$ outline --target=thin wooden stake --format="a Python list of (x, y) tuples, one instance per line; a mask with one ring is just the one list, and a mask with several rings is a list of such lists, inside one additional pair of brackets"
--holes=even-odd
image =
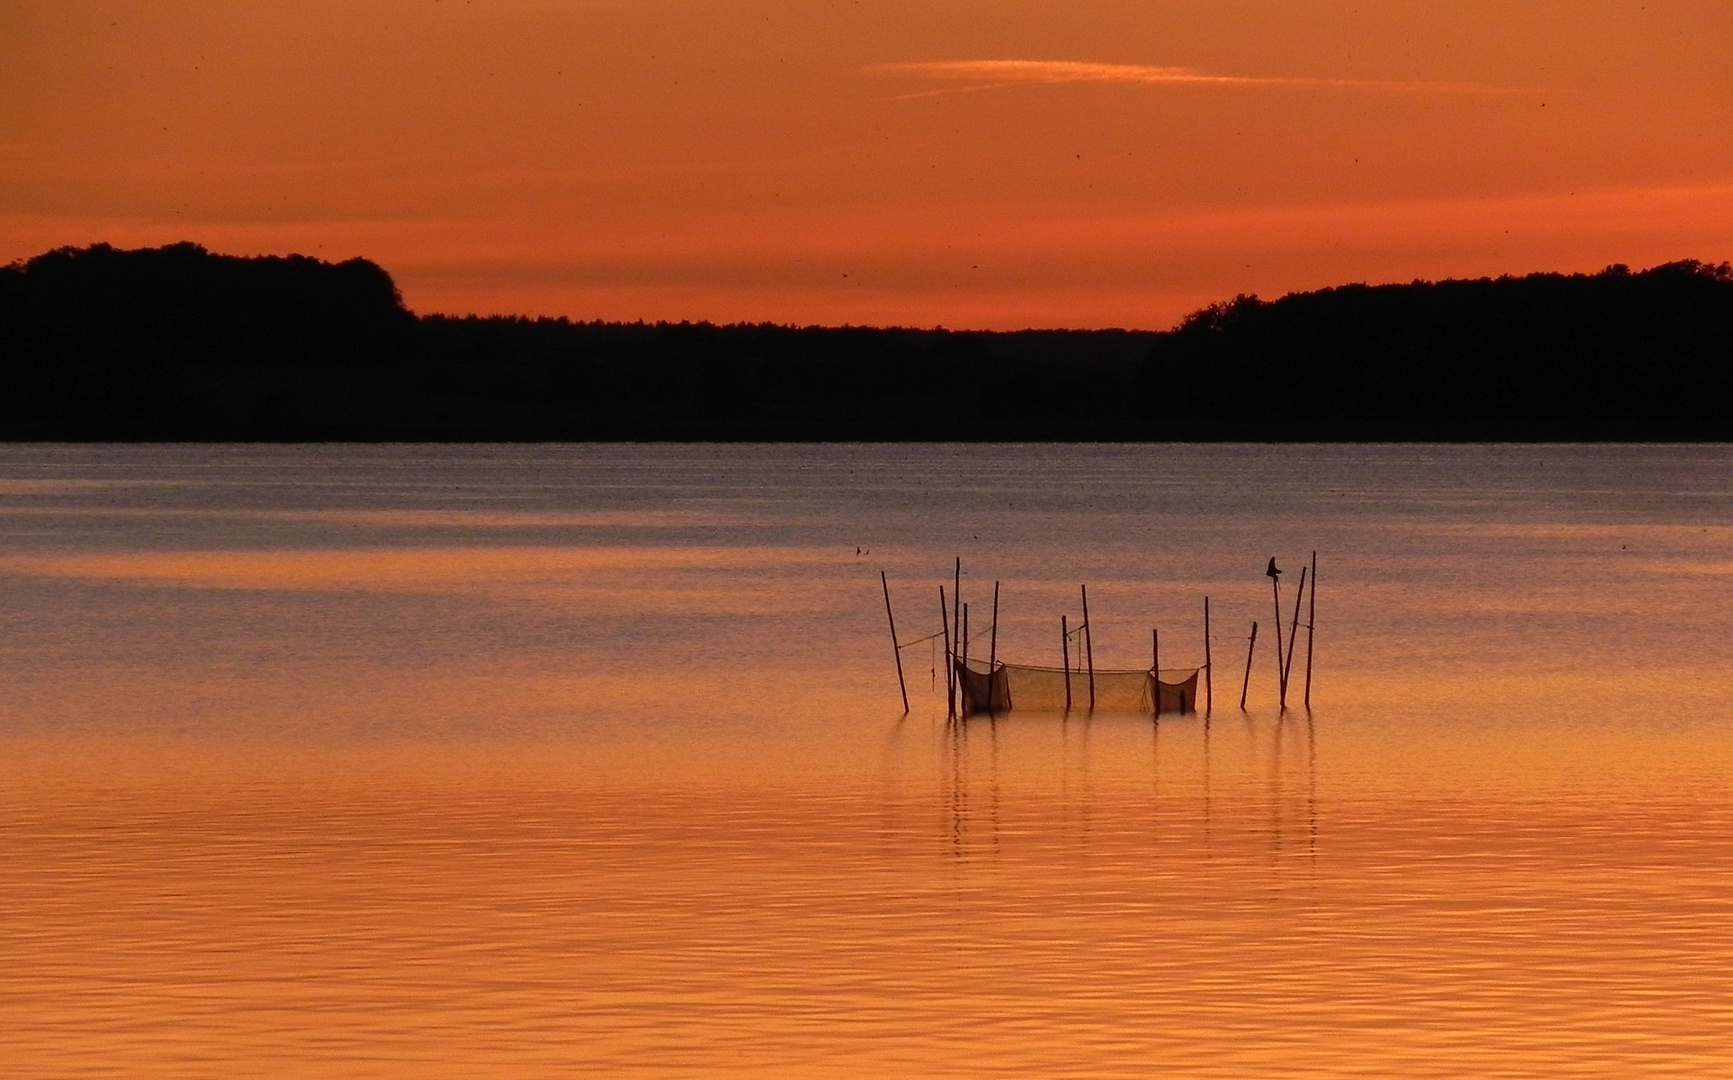
[(1062, 639), (1062, 660), (1064, 676), (1066, 697), (1066, 712), (1070, 711), (1072, 707), (1071, 672), (1069, 665), (1069, 635), (1066, 616), (1061, 615)]
[(1282, 679), (1283, 689), (1282, 706), (1285, 710), (1285, 690), (1290, 680), (1293, 651), (1297, 642), (1297, 632), (1298, 620), (1306, 591), (1307, 577), (1307, 568), (1303, 566), (1300, 575), (1296, 597), (1292, 623), (1287, 648), (1287, 655), (1283, 663), (1283, 675)]
[[(1280, 609), (1279, 590), (1279, 577), (1272, 576), (1272, 581), (1275, 610), (1275, 627), (1278, 639), (1275, 658), (1277, 663), (1278, 673), (1278, 688), (1280, 700), (1285, 704), (1285, 695), (1286, 691), (1285, 676), (1282, 663), (1282, 643), (1281, 628), (1282, 618)], [(1272, 557), (1272, 566), (1274, 561)]]
[(997, 629), (999, 590), (1001, 584), (995, 580), (993, 611), (993, 619), (990, 630), (990, 645), (988, 678), (989, 696), (989, 712), (995, 712), (999, 704), (996, 691), (996, 635)]
[(957, 665), (957, 696), (960, 702), (957, 707), (957, 716), (968, 716), (972, 710), (969, 706), (969, 605), (964, 604), (964, 662)]
[(885, 572), (881, 570), (881, 584), (883, 588), (888, 620), (893, 644), (893, 653), (895, 657), (900, 690), (904, 706), (905, 715), (910, 711), (906, 691), (906, 684), (900, 658), (900, 646), (897, 639), (888, 588), (888, 581)]
[(964, 604), (964, 662), (957, 665), (957, 695), (963, 700), (957, 710), (958, 716), (969, 716), (974, 710), (969, 708), (969, 605)]
[(1248, 647), (1248, 653), (1245, 671), (1245, 680), (1242, 690), (1242, 696), (1240, 704), (1241, 711), (1245, 711), (1254, 651), (1258, 625), (1255, 620), (1252, 624)]
[(1312, 554), (1312, 574), (1308, 621), (1308, 644), (1304, 700), (1305, 708), (1310, 712), (1310, 692), (1312, 680), (1313, 658), (1313, 642), (1315, 630), (1315, 600), (1317, 575), (1316, 570), (1316, 550)]
[[(960, 572), (960, 555), (955, 560), (954, 585), (952, 596), (952, 640), (960, 654), (962, 639), (960, 617), (961, 607)], [(961, 706), (961, 688), (959, 683), (959, 709)]]
[(993, 619), (990, 631), (989, 675), (994, 670), (996, 663), (996, 636), (999, 602), (1000, 583), (996, 581), (994, 590)]
[(1084, 642), (1088, 669), (1088, 676), (1090, 707), (1092, 712), (1095, 706), (1095, 691), (1092, 649), (1092, 634), (1087, 605), (1086, 585), (1080, 587), (1082, 597)]
[(1158, 717), (1162, 711), (1161, 681), (1159, 661), (1159, 629), (1152, 629), (1152, 657), (1155, 685), (1155, 713)]
[(945, 591), (942, 585), (938, 588), (941, 607), (941, 629), (944, 645), (947, 676), (947, 716), (953, 718), (956, 714), (956, 703), (955, 684), (956, 676), (949, 618), (950, 614)]
[(1204, 667), (1206, 688), (1206, 718), (1213, 710), (1213, 674), (1211, 662), (1210, 619), (1209, 597), (1204, 596), (1204, 647), (1205, 663)]

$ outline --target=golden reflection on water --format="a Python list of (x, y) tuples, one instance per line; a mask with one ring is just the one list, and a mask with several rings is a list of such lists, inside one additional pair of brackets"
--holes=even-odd
[[(716, 775), (644, 754), (599, 760), (561, 747), (378, 748), (340, 753), (142, 743), (77, 749), (17, 746), (6, 780), (0, 994), (20, 1075), (468, 1076), (545, 1074), (858, 1076), (1024, 1074), (1132, 1077), (1156, 1069), (1199, 1075), (1697, 1075), (1726, 1063), (1727, 973), (1733, 969), (1733, 813), (1704, 774), (1733, 775), (1726, 741), (1648, 748), (1647, 778), (1606, 792), (1595, 782), (1482, 783), (1460, 764), (1451, 786), (1361, 785), (1345, 739), (1393, 740), (1350, 718), (1289, 716), (1144, 719), (1088, 717), (880, 723), (861, 735), (878, 743), (874, 776), (806, 783)], [(1569, 767), (1528, 740), (1514, 776)], [(1503, 739), (1487, 761), (1523, 742)]]
[[(720, 450), (598, 451), (579, 472), (623, 492), (647, 468), (675, 493), (664, 506), (593, 506), (544, 479), (571, 451), (533, 450), (522, 474), (476, 465), (482, 504), (460, 511), (379, 493), (377, 452), (402, 475), (453, 470), (474, 450), (284, 451), (278, 486), (354, 480), (350, 506), (258, 493), (258, 464), (236, 469), (224, 497), (137, 495), (130, 481), (16, 473), (0, 502), (0, 666), (0, 1055), (6, 1076), (319, 1077), (728, 1076), (1691, 1077), (1733, 1074), (1733, 808), (1733, 658), (1725, 639), (1725, 537), (1671, 520), (1591, 522), (1631, 462), (1614, 457), (1580, 506), (1514, 500), (1465, 523), (1424, 519), (1462, 480), (1408, 479), (1428, 509), (1332, 516), (1330, 490), (1282, 518), (1126, 513), (1110, 524), (1062, 502), (1090, 476), (1105, 505), (1142, 505), (1146, 449), (994, 450), (1005, 488), (1036, 509), (973, 517), (1008, 588), (1000, 655), (1042, 657), (1079, 579), (1089, 580), (1106, 662), (1139, 661), (1150, 624), (1171, 627), (1181, 660), (1203, 591), (1217, 606), (1213, 716), (1013, 715), (947, 722), (930, 656), (909, 654), (914, 713), (899, 719), (874, 560), (856, 557), (854, 535), (875, 531), (916, 636), (957, 538), (919, 495), (949, 476), (942, 468), (866, 510), (836, 475), (859, 449), (791, 450), (687, 493), (685, 476)], [(1236, 709), (1246, 622), (1268, 618), (1266, 583), (1219, 553), (1300, 533), (1327, 532), (1317, 710), (1276, 713), (1263, 652), (1246, 714)], [(1421, 467), (1414, 451), (1322, 451), (1338, 485)], [(181, 449), (149, 481), (196, 473), (200, 492), (223, 478), (221, 452)], [(90, 524), (115, 489), (142, 500), (125, 525)], [(1203, 455), (1200, 476), (1248, 468), (1244, 448)], [(861, 474), (911, 467), (884, 448)], [(813, 473), (807, 496), (766, 496)], [(1056, 469), (1059, 494), (1028, 493)], [(1251, 487), (1273, 500), (1297, 480)], [(1627, 450), (1651, 472), (1669, 459)]]

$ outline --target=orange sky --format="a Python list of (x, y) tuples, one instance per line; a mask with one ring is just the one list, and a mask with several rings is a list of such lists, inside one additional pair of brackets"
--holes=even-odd
[(1010, 327), (1040, 325), (1164, 327), (1209, 300), (1343, 283), (1733, 258), (1733, 4), (1723, 0), (1329, 0), (0, 0), (0, 261), (100, 239), (127, 246), (190, 238), (218, 250), (372, 257), (394, 273), (415, 310), (603, 317)]

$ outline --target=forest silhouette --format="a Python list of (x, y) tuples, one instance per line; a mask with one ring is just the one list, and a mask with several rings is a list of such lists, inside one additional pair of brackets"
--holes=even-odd
[(0, 438), (16, 440), (1166, 440), (1492, 441), (1730, 440), (1733, 428), (1733, 267), (1682, 260), (1647, 270), (1337, 287), (1265, 301), (1247, 295), (1197, 311), (1172, 331), (950, 331), (941, 329), (581, 322), (551, 318), (418, 316), (408, 311), (387, 271), (366, 260), (223, 256), (186, 242), (156, 249), (64, 248), (0, 269)]

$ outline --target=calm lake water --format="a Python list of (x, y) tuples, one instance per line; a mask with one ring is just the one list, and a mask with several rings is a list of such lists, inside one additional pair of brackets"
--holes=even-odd
[[(1733, 455), (1729, 447), (7, 447), (0, 449), (0, 1049), (7, 1077), (1696, 1077), (1733, 1074)], [(903, 717), (877, 573), (887, 570), (904, 639), (939, 630), (938, 588), (960, 554), (974, 627), (985, 626), (1000, 581), (999, 657), (1057, 665), (1060, 621), (1088, 583), (1097, 666), (1143, 667), (1157, 626), (1166, 666), (1203, 660), (1202, 597), (1212, 598), (1212, 716), (1027, 715), (948, 725), (933, 644), (905, 649), (912, 713)], [(1320, 559), (1313, 709), (1278, 711), (1268, 557), (1284, 564), (1284, 600), (1313, 549)], [(1246, 711), (1238, 707), (1251, 620), (1261, 623)]]

